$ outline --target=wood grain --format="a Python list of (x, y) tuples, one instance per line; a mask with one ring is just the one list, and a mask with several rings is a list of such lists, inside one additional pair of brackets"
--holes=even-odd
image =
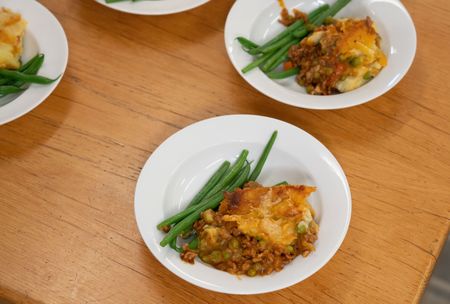
[[(188, 300), (197, 303), (413, 303), (418, 302), (448, 233), (450, 220), (450, 86), (448, 82), (450, 66), (450, 22), (447, 0), (417, 1), (404, 1), (415, 22), (418, 35), (418, 48), (415, 61), (408, 75), (392, 90), (376, 100), (361, 106), (338, 111), (315, 111), (298, 109), (278, 103), (258, 93), (243, 81), (230, 64), (224, 47), (223, 28), (232, 0), (216, 0), (189, 12), (161, 17), (132, 16), (110, 10), (90, 0), (41, 0), (61, 21), (69, 39), (70, 59), (67, 72), (58, 88), (45, 102), (29, 114), (0, 128), (0, 297), (22, 303), (184, 303)], [(335, 257), (322, 269), (309, 279), (290, 288), (264, 295), (248, 296), (223, 295), (197, 288), (177, 278), (156, 261), (145, 246), (136, 228), (133, 211), (134, 186), (141, 168), (152, 151), (168, 136), (193, 122), (215, 116), (235, 113), (248, 113), (276, 117), (298, 126), (315, 136), (331, 150), (342, 165), (349, 179), (353, 198), (353, 215), (348, 235)]]

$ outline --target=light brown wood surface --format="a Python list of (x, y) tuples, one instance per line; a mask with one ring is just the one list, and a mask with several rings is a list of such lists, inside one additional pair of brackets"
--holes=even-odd
[[(216, 0), (192, 11), (168, 16), (154, 17), (129, 15), (111, 10), (90, 0), (41, 0), (61, 21), (69, 40), (70, 58), (66, 74), (57, 89), (43, 104), (25, 116), (0, 128), (0, 297), (22, 303), (342, 303), (414, 303), (419, 301), (449, 229), (450, 207), (450, 13), (447, 0), (422, 1), (414, 0), (405, 1), (418, 29), (418, 48), (414, 64), (405, 78), (391, 91), (370, 103), (344, 110), (330, 111), (302, 110), (273, 101), (254, 90), (234, 70), (225, 52), (223, 34), (226, 16), (234, 0)], [(134, 219), (133, 202), (136, 180), (144, 163), (157, 146), (173, 133), (196, 121), (215, 116), (236, 113), (247, 113), (270, 116), (287, 121), (305, 130), (323, 142), (339, 160), (348, 177), (353, 197), (353, 214), (347, 237), (335, 257), (323, 268), (309, 279), (284, 290), (263, 295), (249, 296), (224, 295), (200, 289), (178, 278), (159, 264), (146, 247), (139, 234)]]

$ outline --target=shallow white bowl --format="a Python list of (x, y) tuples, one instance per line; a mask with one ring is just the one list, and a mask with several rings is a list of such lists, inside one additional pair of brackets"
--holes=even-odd
[[(135, 195), (135, 214), (139, 230), (146, 244), (156, 258), (167, 268), (182, 279), (201, 287), (219, 292), (235, 294), (255, 294), (273, 291), (290, 286), (305, 279), (317, 271), (327, 263), (339, 248), (347, 232), (351, 215), (351, 197), (349, 188), (344, 172), (332, 154), (322, 144), (309, 134), (294, 126), (278, 120), (261, 116), (243, 115), (232, 115), (208, 119), (189, 126), (171, 136), (156, 149), (145, 164), (138, 179)], [(317, 219), (320, 229), (316, 246), (316, 251), (306, 258), (298, 257), (281, 271), (267, 276), (251, 278), (244, 276), (238, 277), (215, 269), (197, 259), (194, 265), (183, 262), (177, 253), (168, 248), (160, 247), (159, 243), (165, 234), (156, 229), (156, 225), (165, 218), (181, 210), (224, 160), (234, 160), (244, 148), (250, 150), (249, 159), (257, 160), (273, 130), (279, 130), (278, 137), (261, 175), (257, 180), (264, 185), (272, 185), (284, 180), (292, 184), (303, 184), (317, 186), (317, 191), (308, 199), (317, 212)]]
[[(248, 83), (262, 93), (278, 101), (298, 107), (313, 109), (338, 109), (358, 105), (371, 100), (383, 94), (395, 86), (407, 72), (414, 58), (416, 49), (416, 34), (413, 22), (404, 6), (397, 0), (354, 0), (338, 13), (336, 17), (347, 17), (364, 18), (369, 15), (374, 21), (382, 38), (382, 48), (388, 58), (388, 65), (382, 70), (380, 74), (368, 83), (357, 89), (346, 93), (328, 96), (315, 96), (307, 94), (304, 88), (295, 83), (295, 77), (276, 81), (269, 79), (259, 68), (244, 74), (240, 70), (253, 60), (252, 56), (243, 51), (239, 43), (235, 38), (241, 36), (249, 38), (257, 43), (263, 43), (282, 31), (284, 27), (278, 22), (280, 10), (276, 0), (238, 0), (231, 9), (226, 22), (225, 31), (225, 42), (228, 54), (235, 68)], [(336, 0), (285, 0), (287, 8), (297, 8), (303, 11), (308, 12), (326, 3), (332, 4)]]
[(95, 0), (99, 3), (116, 10), (129, 13), (143, 15), (163, 15), (181, 12), (192, 9), (208, 2), (210, 0), (155, 0), (132, 2), (131, 1), (114, 3), (108, 4), (103, 0)]
[(45, 58), (44, 63), (38, 74), (51, 78), (55, 78), (61, 75), (58, 80), (49, 85), (41, 85), (33, 84), (26, 90), (20, 94), (7, 95), (7, 96), (0, 98), (0, 125), (13, 120), (27, 113), (33, 109), (46, 99), (56, 87), (60, 81), (66, 68), (68, 59), (68, 48), (67, 39), (63, 29), (57, 19), (42, 5), (38, 1), (22, 0), (0, 0), (0, 7), (6, 7), (21, 14), (28, 24), (24, 39), (24, 52), (22, 56), (22, 61), (25, 62), (38, 53), (45, 53)]

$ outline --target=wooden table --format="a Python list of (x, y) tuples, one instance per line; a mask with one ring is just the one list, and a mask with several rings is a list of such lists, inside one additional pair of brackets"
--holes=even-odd
[[(213, 1), (189, 12), (161, 17), (133, 16), (110, 10), (90, 0), (41, 0), (59, 19), (66, 30), (70, 47), (70, 59), (67, 72), (58, 88), (41, 106), (25, 116), (0, 128), (0, 297), (23, 303), (366, 303), (418, 303), (449, 229), (450, 173), (450, 21), (447, 0), (422, 1), (410, 0), (405, 3), (415, 22), (418, 34), (418, 49), (415, 61), (407, 76), (390, 92), (370, 103), (344, 110), (330, 111), (302, 110), (278, 103), (256, 92), (236, 72), (230, 63), (224, 47), (223, 30), (227, 14), (234, 0)], [(137, 177), (144, 163), (155, 148), (171, 134), (196, 121), (215, 116), (236, 113), (249, 113), (274, 117), (299, 126), (319, 139), (334, 153), (348, 176), (353, 198), (353, 215), (348, 235), (335, 257), (322, 269), (306, 281), (279, 292), (254, 296), (223, 295), (198, 288), (176, 277), (156, 261), (144, 244), (136, 227), (133, 210), (133, 196)]]

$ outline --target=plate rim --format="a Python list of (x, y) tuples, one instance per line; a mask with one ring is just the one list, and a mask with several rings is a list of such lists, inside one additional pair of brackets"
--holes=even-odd
[[(369, 2), (382, 2), (398, 6), (408, 21), (408, 25), (412, 35), (412, 54), (406, 62), (404, 70), (392, 81), (381, 89), (370, 92), (363, 97), (358, 97), (353, 101), (347, 102), (344, 104), (339, 103), (335, 104), (323, 104), (310, 102), (306, 104), (298, 101), (303, 98), (308, 99), (316, 99), (331, 98), (339, 96), (348, 96), (363, 87), (358, 88), (349, 92), (326, 96), (318, 96), (306, 94), (302, 94), (280, 87), (279, 92), (272, 92), (263, 86), (255, 84), (259, 80), (252, 80), (248, 74), (244, 75), (241, 71), (241, 69), (232, 53), (233, 45), (229, 42), (236, 40), (230, 38), (229, 33), (231, 25), (231, 19), (232, 15), (244, 1), (237, 0), (231, 8), (227, 16), (224, 31), (224, 41), (227, 54), (233, 66), (240, 76), (252, 87), (262, 94), (276, 101), (289, 105), (300, 108), (316, 110), (330, 110), (343, 109), (360, 105), (372, 101), (388, 92), (398, 84), (406, 75), (411, 67), (415, 57), (417, 49), (417, 33), (413, 19), (406, 8), (400, 0), (357, 0), (364, 3)], [(282, 94), (284, 91), (288, 96), (281, 97), (277, 94)], [(270, 0), (264, 0), (265, 2), (260, 4), (262, 7)], [(262, 72), (259, 70), (253, 72), (262, 75)], [(320, 0), (320, 2), (329, 2), (329, 0)], [(307, 0), (299, 0), (304, 2)], [(276, 83), (274, 80), (270, 82)], [(296, 100), (294, 100), (294, 92)]]
[[(117, 11), (130, 14), (139, 15), (154, 16), (174, 14), (184, 12), (195, 8), (205, 4), (211, 0), (189, 0), (193, 3), (183, 7), (175, 9), (165, 8), (159, 9), (155, 9), (155, 11), (142, 11), (123, 8), (119, 6), (112, 4), (108, 4), (103, 0), (94, 0), (98, 3), (104, 6)], [(164, 2), (164, 0), (157, 0), (157, 2)], [(122, 5), (126, 5), (123, 2)], [(130, 2), (129, 5), (133, 5)]]
[[(167, 137), (151, 154), (145, 162), (137, 179), (134, 196), (134, 212), (136, 224), (139, 232), (147, 248), (158, 262), (173, 274), (187, 282), (197, 286), (203, 288), (217, 292), (228, 294), (244, 295), (268, 293), (286, 288), (301, 282), (314, 274), (325, 266), (333, 257), (341, 246), (347, 234), (350, 225), (352, 210), (352, 200), (350, 187), (346, 175), (338, 161), (328, 148), (313, 136), (304, 130), (294, 125), (284, 121), (270, 117), (257, 115), (239, 114), (233, 114), (214, 117), (195, 122), (181, 129)], [(145, 233), (141, 230), (143, 217), (139, 212), (140, 205), (139, 196), (141, 191), (143, 174), (151, 168), (153, 155), (159, 156), (156, 152), (168, 141), (176, 140), (176, 137), (181, 136), (183, 131), (191, 127), (197, 127), (201, 124), (207, 124), (215, 120), (235, 119), (233, 118), (270, 120), (278, 124), (283, 124), (295, 129), (297, 132), (301, 132), (321, 148), (333, 162), (342, 177), (346, 199), (345, 204), (346, 213), (345, 224), (339, 237), (327, 256), (319, 263), (315, 267), (313, 271), (299, 280), (293, 280), (280, 286), (275, 284), (269, 288), (263, 288), (257, 291), (248, 292), (244, 290), (231, 290), (224, 286), (220, 288), (203, 284), (203, 282), (191, 278), (170, 263), (165, 263), (164, 257), (153, 251), (153, 244), (149, 237), (144, 237)]]

